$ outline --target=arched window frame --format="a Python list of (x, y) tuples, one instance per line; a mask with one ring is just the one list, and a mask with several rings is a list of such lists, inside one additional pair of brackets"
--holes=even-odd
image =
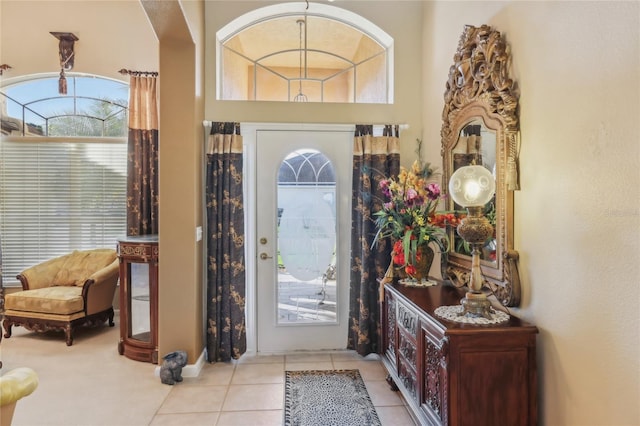
[[(122, 89), (128, 89), (128, 83), (101, 76), (81, 73), (67, 73), (66, 77), (69, 85), (68, 94), (64, 95), (59, 94), (56, 96), (49, 94), (41, 98), (35, 98), (23, 103), (23, 100), (15, 99), (7, 94), (7, 88), (17, 85), (26, 85), (46, 80), (58, 80), (58, 73), (44, 73), (42, 74), (30, 75), (12, 79), (6, 79), (0, 88), (0, 93), (2, 108), (0, 115), (5, 116), (9, 102), (21, 108), (20, 117), (8, 117), (21, 122), (21, 128), (18, 132), (23, 136), (28, 136), (27, 132), (28, 124), (27, 113), (42, 120), (44, 124), (41, 136), (52, 136), (49, 131), (49, 125), (52, 120), (68, 117), (81, 117), (102, 122), (102, 130), (100, 135), (66, 134), (62, 136), (97, 137), (108, 137), (105, 133), (106, 122), (121, 113), (124, 126), (122, 134), (115, 137), (127, 137), (126, 129), (128, 104), (128, 92), (125, 98), (119, 100), (109, 99), (105, 97), (88, 96), (87, 94), (79, 93), (76, 87), (76, 79), (98, 79), (120, 85)], [(84, 100), (93, 101), (97, 104), (110, 104), (115, 111), (105, 118), (89, 114), (77, 105)], [(37, 106), (45, 102), (59, 100), (68, 100), (73, 107), (73, 111), (58, 111), (44, 115), (42, 110), (38, 110)], [(31, 133), (29, 136), (39, 136)]]
[(386, 49), (386, 104), (394, 104), (394, 42), (392, 37), (372, 22), (357, 14), (347, 10), (329, 5), (303, 2), (294, 2), (268, 6), (250, 11), (227, 24), (216, 33), (216, 100), (222, 100), (223, 86), (223, 44), (232, 37), (246, 29), (261, 22), (288, 16), (312, 16), (334, 20), (350, 26), (368, 36)]

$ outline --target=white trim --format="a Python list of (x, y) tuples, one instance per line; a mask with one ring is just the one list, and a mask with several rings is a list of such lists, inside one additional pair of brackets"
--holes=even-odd
[[(200, 373), (204, 366), (206, 355), (206, 347), (200, 355), (194, 364), (189, 364), (182, 368), (182, 377), (198, 377)], [(161, 364), (154, 369), (154, 374), (156, 377), (160, 377)]]
[(245, 29), (257, 23), (279, 17), (295, 15), (302, 15), (323, 17), (341, 22), (354, 27), (363, 32), (384, 46), (389, 47), (393, 45), (393, 38), (379, 27), (365, 18), (353, 12), (340, 8), (334, 6), (316, 3), (309, 3), (309, 9), (305, 2), (293, 2), (267, 6), (253, 10), (235, 19), (216, 32), (216, 38), (219, 43), (224, 43), (228, 38)]
[[(245, 200), (256, 200), (256, 194), (255, 189), (257, 184), (256, 179), (257, 170), (256, 147), (257, 131), (332, 131), (355, 132), (355, 124), (281, 123), (261, 123), (249, 122), (240, 124), (243, 139), (244, 161), (243, 173), (245, 177)], [(257, 306), (255, 302), (257, 293), (256, 265), (257, 251), (256, 246), (252, 242), (256, 241), (255, 234), (256, 207), (254, 202), (245, 203), (245, 259), (246, 289), (245, 293), (246, 307), (245, 315), (246, 323), (247, 353), (257, 353)]]

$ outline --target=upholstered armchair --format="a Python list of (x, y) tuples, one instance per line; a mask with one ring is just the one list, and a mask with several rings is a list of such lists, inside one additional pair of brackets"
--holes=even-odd
[(3, 325), (5, 330), (4, 338), (10, 338), (13, 325), (22, 326), (32, 331), (60, 330), (65, 332), (67, 347), (73, 344), (73, 329), (84, 324), (98, 325), (108, 320), (110, 326), (114, 326), (113, 300), (119, 276), (119, 263), (114, 249), (93, 249), (95, 250), (78, 251), (49, 260), (25, 270), (16, 277), (21, 281), (23, 290), (5, 295), (5, 308)]
[(38, 387), (38, 377), (36, 373), (33, 369), (25, 367), (19, 367), (9, 371), (0, 377), (0, 419), (3, 425), (10, 426), (17, 402), (24, 397), (29, 395)]

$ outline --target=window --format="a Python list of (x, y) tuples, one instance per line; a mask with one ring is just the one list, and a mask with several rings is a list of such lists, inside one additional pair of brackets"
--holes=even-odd
[(1, 108), (2, 134), (0, 141), (0, 242), (2, 246), (2, 271), (4, 285), (17, 284), (15, 276), (26, 268), (50, 258), (78, 250), (100, 247), (115, 248), (117, 238), (126, 234), (126, 209), (127, 129), (126, 106), (128, 95), (128, 84), (94, 77), (69, 77), (69, 96), (58, 96), (57, 76), (30, 80), (2, 87), (0, 97), (6, 101)]
[(42, 77), (25, 80), (3, 87), (0, 93), (0, 115), (2, 119), (2, 135), (45, 136), (127, 137), (127, 123), (128, 85), (119, 81), (85, 75), (69, 75), (67, 76), (68, 86), (68, 95), (58, 95), (58, 77)]
[(292, 3), (261, 8), (238, 18), (217, 33), (219, 53), (217, 63), (218, 99), (294, 102), (298, 101), (352, 103), (393, 103), (393, 39), (372, 23), (346, 10), (322, 4), (313, 4), (302, 12), (291, 11), (297, 6)]
[(336, 322), (337, 296), (336, 265), (336, 178), (334, 166), (326, 155), (314, 149), (303, 149), (290, 153), (281, 163), (278, 173), (277, 199), (278, 211), (278, 284), (277, 291), (278, 309), (277, 324), (320, 322)]

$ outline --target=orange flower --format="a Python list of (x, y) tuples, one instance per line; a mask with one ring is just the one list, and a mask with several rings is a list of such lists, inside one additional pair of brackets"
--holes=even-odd
[(412, 276), (416, 274), (416, 269), (414, 265), (409, 264), (405, 267), (405, 271), (408, 275)]
[(392, 253), (393, 259), (394, 264), (399, 265), (404, 265), (405, 261), (404, 250), (403, 251), (402, 241), (396, 241), (394, 245)]

